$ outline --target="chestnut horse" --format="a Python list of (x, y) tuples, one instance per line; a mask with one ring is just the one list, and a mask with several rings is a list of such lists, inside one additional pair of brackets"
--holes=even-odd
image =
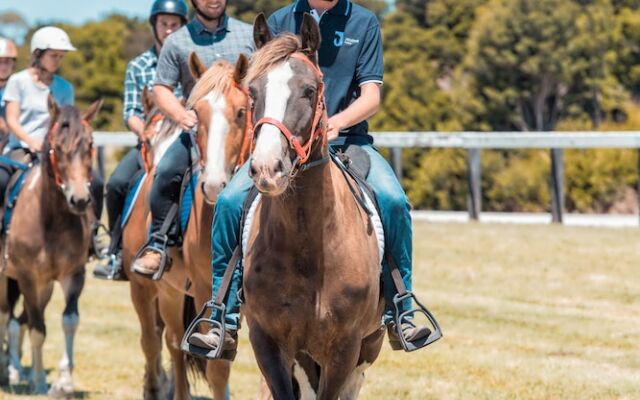
[[(194, 297), (197, 308), (211, 297), (211, 269), (210, 242), (213, 213), (212, 204), (237, 165), (245, 133), (245, 114), (248, 97), (241, 85), (249, 62), (243, 54), (234, 67), (225, 61), (219, 61), (208, 70), (193, 52), (189, 59), (190, 69), (197, 82), (186, 105), (195, 111), (198, 117), (197, 142), (202, 170), (195, 193), (187, 228), (183, 235), (183, 249), (171, 248), (172, 265), (157, 282), (130, 271), (129, 267), (138, 250), (146, 241), (150, 218), (149, 198), (155, 167), (170, 144), (181, 132), (177, 125), (167, 120), (161, 124), (160, 131), (151, 141), (150, 157), (146, 163), (152, 166), (147, 175), (123, 233), (123, 262), (125, 272), (130, 280), (131, 297), (141, 325), (141, 342), (146, 361), (144, 391), (144, 399), (165, 398), (167, 393), (161, 362), (162, 338), (162, 328), (164, 326), (166, 343), (172, 359), (173, 399), (190, 399), (185, 355), (179, 347), (186, 326), (196, 314), (192, 303), (185, 303), (187, 296)], [(216, 400), (229, 398), (228, 383), (231, 363), (224, 361), (207, 361), (206, 366), (206, 378)], [(147, 131), (154, 131), (157, 126), (152, 117), (147, 123)]]
[[(256, 206), (244, 261), (244, 313), (249, 329), (250, 340), (259, 366), (275, 399), (313, 398), (324, 399), (352, 399), (357, 397), (364, 377), (364, 370), (378, 357), (384, 333), (380, 326), (383, 307), (380, 285), (381, 262), (374, 228), (367, 214), (359, 207), (341, 171), (329, 160), (322, 75), (317, 64), (316, 54), (320, 41), (319, 29), (314, 19), (305, 13), (301, 27), (301, 38), (287, 33), (272, 39), (264, 15), (259, 15), (254, 25), (254, 36), (258, 50), (253, 57), (246, 81), (254, 99), (255, 147), (251, 155), (250, 174), (261, 195), (260, 203)], [(314, 362), (317, 368), (308, 368), (308, 361)], [(309, 372), (318, 372), (318, 376), (309, 376)]]
[[(59, 365), (61, 375), (48, 392), (53, 395), (73, 396), (74, 389), (72, 375), (74, 366), (73, 351), (74, 336), (79, 323), (78, 300), (83, 288), (91, 238), (91, 225), (95, 218), (90, 206), (91, 198), (89, 188), (93, 156), (92, 131), (88, 123), (94, 118), (102, 104), (101, 100), (94, 103), (83, 112), (70, 106), (59, 109), (51, 96), (48, 104), (52, 123), (45, 138), (39, 164), (31, 169), (15, 205), (11, 226), (5, 241), (8, 256), (5, 275), (0, 274), (0, 302), (6, 300), (7, 277), (16, 280), (23, 296), (32, 350), (32, 373), (29, 384), (36, 394), (47, 393), (47, 388), (42, 351), (46, 333), (44, 311), (51, 297), (54, 282), (58, 281), (62, 287), (66, 302), (62, 317), (65, 345), (62, 359)], [(9, 316), (5, 307), (0, 307), (0, 338), (4, 338)], [(6, 363), (0, 363), (0, 376), (6, 376)]]

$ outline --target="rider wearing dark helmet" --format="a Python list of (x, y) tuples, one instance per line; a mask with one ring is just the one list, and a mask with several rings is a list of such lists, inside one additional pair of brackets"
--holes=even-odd
[[(197, 120), (194, 110), (186, 110), (171, 92), (180, 83), (187, 97), (196, 82), (189, 72), (189, 54), (194, 51), (206, 66), (210, 66), (217, 61), (223, 59), (235, 64), (241, 53), (249, 54), (253, 52), (252, 26), (230, 17), (226, 13), (226, 0), (191, 0), (197, 15), (181, 29), (171, 36), (163, 48), (159, 59), (157, 76), (153, 86), (157, 105), (168, 117), (177, 122), (184, 131), (171, 145), (158, 164), (150, 196), (152, 220), (148, 243), (143, 248), (132, 264), (132, 271), (151, 278), (162, 271), (162, 264), (167, 247), (176, 243), (179, 235), (175, 216), (183, 178), (187, 170), (193, 161), (192, 155), (193, 141), (189, 131), (196, 126)], [(173, 224), (173, 228), (166, 231), (163, 227), (165, 220)]]
[[(149, 20), (154, 36), (154, 45), (149, 49), (129, 62), (125, 76), (125, 85), (123, 115), (124, 121), (128, 128), (132, 131), (142, 140), (145, 116), (141, 96), (144, 88), (152, 89), (152, 83), (155, 78), (159, 55), (162, 47), (169, 35), (177, 30), (187, 22), (188, 7), (184, 0), (157, 0), (152, 4)], [(106, 198), (111, 240), (111, 244), (107, 261), (94, 269), (94, 276), (103, 279), (126, 280), (126, 276), (121, 273), (120, 238), (120, 219), (131, 179), (142, 167), (140, 152), (138, 148), (134, 148), (124, 156), (108, 181)], [(176, 86), (175, 93), (177, 97), (181, 96), (180, 86)]]

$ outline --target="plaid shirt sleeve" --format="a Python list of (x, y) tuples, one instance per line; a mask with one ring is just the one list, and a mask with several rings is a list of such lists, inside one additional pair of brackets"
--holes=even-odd
[(144, 83), (138, 81), (136, 74), (136, 65), (132, 63), (129, 63), (125, 75), (125, 80), (124, 84), (125, 88), (124, 93), (123, 116), (125, 125), (128, 125), (127, 122), (130, 117), (136, 116), (144, 120), (144, 114), (141, 99), (141, 87), (143, 87)]

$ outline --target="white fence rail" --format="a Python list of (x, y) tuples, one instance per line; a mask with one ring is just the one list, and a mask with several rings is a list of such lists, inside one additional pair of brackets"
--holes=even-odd
[[(469, 189), (468, 193), (469, 215), (471, 219), (479, 219), (481, 208), (481, 149), (551, 149), (551, 176), (552, 220), (559, 223), (563, 222), (564, 198), (564, 166), (562, 149), (580, 149), (617, 148), (638, 149), (638, 194), (640, 203), (640, 131), (616, 131), (606, 132), (574, 131), (572, 132), (393, 132), (372, 132), (376, 146), (391, 148), (391, 162), (397, 175), (402, 177), (402, 148), (459, 148), (468, 150)], [(108, 146), (134, 146), (138, 141), (131, 132), (94, 132), (94, 142), (98, 147)], [(100, 161), (102, 166), (103, 154), (100, 150)]]

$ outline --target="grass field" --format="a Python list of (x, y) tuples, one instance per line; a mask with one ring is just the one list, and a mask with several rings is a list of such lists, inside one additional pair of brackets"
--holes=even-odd
[[(415, 290), (439, 319), (445, 338), (425, 350), (409, 354), (391, 352), (386, 344), (379, 360), (368, 372), (361, 399), (640, 399), (640, 229), (621, 230), (540, 226), (418, 224), (415, 229)], [(130, 304), (127, 284), (107, 283), (89, 279), (81, 301), (81, 323), (77, 338), (76, 383), (77, 397), (89, 399), (140, 399), (143, 364), (139, 343), (137, 320)], [(253, 399), (257, 393), (259, 377), (244, 330), (239, 355), (232, 372), (231, 389), (233, 399)], [(45, 364), (52, 369), (62, 355), (62, 334), (60, 327), (61, 297), (58, 289), (47, 315), (49, 334), (45, 347)], [(193, 388), (196, 394), (207, 396), (206, 384), (202, 380)], [(25, 399), (5, 388), (0, 398)], [(57, 377), (54, 371), (47, 376), (50, 383)]]

